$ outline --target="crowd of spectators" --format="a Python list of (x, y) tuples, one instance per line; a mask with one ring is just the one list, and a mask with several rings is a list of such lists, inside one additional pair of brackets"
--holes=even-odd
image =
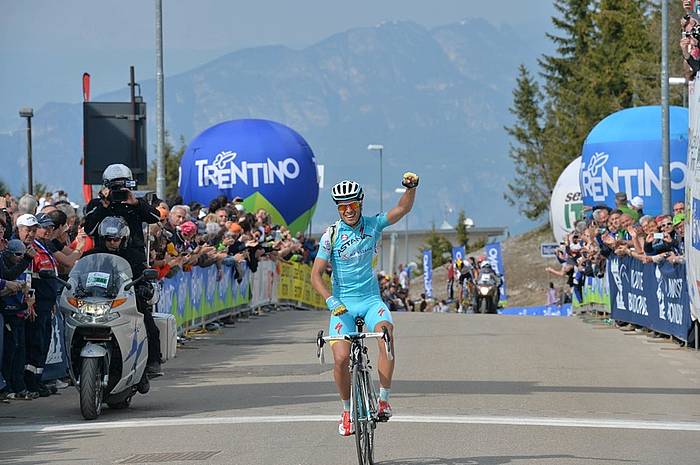
[(681, 33), (680, 48), (687, 65), (685, 69), (685, 76), (688, 81), (693, 81), (700, 68), (700, 16), (693, 9), (693, 2), (690, 0), (682, 0), (683, 7), (686, 13), (680, 21)]
[[(38, 198), (27, 194), (17, 199), (8, 194), (0, 197), (0, 318), (3, 340), (0, 359), (0, 401), (27, 400), (50, 396), (68, 385), (65, 378), (43, 382), (43, 370), (50, 344), (52, 321), (55, 315), (59, 289), (56, 280), (39, 278), (38, 271), (49, 268), (65, 279), (79, 258), (95, 246), (95, 239), (86, 232), (82, 209), (70, 201), (63, 191)], [(254, 272), (261, 260), (284, 260), (311, 264), (318, 249), (318, 242), (299, 233), (293, 234), (285, 227), (274, 223), (265, 209), (247, 212), (241, 198), (218, 197), (207, 206), (196, 203), (187, 205), (177, 198), (167, 202), (150, 195), (145, 199), (160, 212), (160, 222), (148, 226), (147, 246), (149, 266), (158, 270), (161, 278), (171, 277), (180, 272), (190, 272), (195, 267), (216, 266), (220, 280), (227, 266), (240, 282), (246, 267)]]
[[(565, 237), (556, 252), (556, 257), (560, 264), (559, 268), (547, 267), (546, 271), (555, 276), (566, 278), (568, 285), (577, 299), (581, 301), (584, 282), (586, 277), (591, 276), (601, 278), (605, 276), (606, 259), (612, 255), (633, 257), (645, 263), (658, 263), (665, 261), (672, 263), (683, 263), (685, 251), (684, 233), (685, 221), (685, 206), (683, 202), (673, 204), (673, 215), (649, 215), (644, 212), (643, 198), (635, 197), (629, 201), (625, 192), (620, 192), (615, 195), (615, 209), (601, 204), (587, 212), (586, 218), (576, 223), (574, 230)], [(548, 303), (562, 303), (564, 298), (551, 291), (554, 287), (552, 283), (548, 292)]]

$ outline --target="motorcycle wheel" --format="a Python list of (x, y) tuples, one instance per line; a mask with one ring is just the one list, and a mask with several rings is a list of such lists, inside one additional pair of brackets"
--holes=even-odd
[(87, 420), (94, 420), (100, 415), (103, 401), (102, 371), (102, 360), (98, 358), (83, 358), (82, 363), (80, 379), (80, 406), (83, 417)]
[(488, 297), (490, 298), (485, 299), (486, 305), (486, 313), (491, 314), (495, 314), (496, 312), (496, 306), (492, 297)]
[(487, 312), (487, 300), (484, 298), (479, 298), (477, 301), (477, 307), (479, 314), (483, 314)]

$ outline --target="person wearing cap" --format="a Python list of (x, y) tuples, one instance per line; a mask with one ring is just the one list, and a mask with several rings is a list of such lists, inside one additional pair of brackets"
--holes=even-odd
[(91, 200), (85, 207), (84, 229), (86, 233), (96, 239), (100, 223), (107, 217), (122, 217), (128, 225), (130, 234), (126, 247), (132, 250), (133, 262), (129, 262), (133, 269), (147, 262), (146, 251), (143, 229), (143, 223), (154, 224), (160, 221), (160, 212), (144, 198), (137, 198), (130, 189), (136, 186), (131, 170), (123, 164), (111, 164), (103, 171), (103, 181), (104, 187), (100, 192), (98, 198)]
[(629, 204), (631, 208), (635, 210), (638, 213), (639, 217), (637, 221), (643, 216), (644, 216), (643, 208), (644, 206), (644, 202), (643, 198), (639, 196), (634, 196), (636, 197), (633, 197)]
[(0, 257), (0, 278), (6, 280), (6, 288), (10, 288), (8, 292), (4, 292), (0, 298), (0, 311), (4, 320), (2, 331), (4, 331), (4, 350), (2, 368), (2, 373), (7, 385), (0, 394), (4, 398), (22, 400), (32, 400), (40, 395), (27, 389), (24, 375), (27, 344), (25, 330), (27, 317), (34, 318), (34, 298), (28, 295), (27, 274), (31, 259), (26, 254), (26, 245), (18, 239), (11, 239)]
[(640, 216), (637, 211), (632, 208), (628, 205), (628, 198), (626, 192), (618, 192), (615, 196), (616, 208), (620, 211), (629, 215), (633, 218), (634, 222), (638, 221)]
[(676, 236), (677, 244), (676, 253), (679, 255), (685, 255), (685, 213), (678, 213), (673, 216), (673, 225)]
[(39, 277), (40, 272), (46, 270), (53, 271), (58, 277), (59, 269), (59, 264), (48, 245), (52, 237), (55, 226), (52, 219), (46, 214), (40, 214), (35, 217), (38, 227), (33, 245), (36, 252), (31, 264), (32, 280), (32, 287), (35, 292), (36, 303), (35, 307), (36, 317), (28, 320), (26, 324), (27, 352), (25, 371), (25, 382), (29, 390), (37, 392), (43, 397), (48, 396), (51, 392), (41, 381), (44, 367), (50, 344), (52, 319), (60, 287), (59, 281), (52, 279), (44, 279)]

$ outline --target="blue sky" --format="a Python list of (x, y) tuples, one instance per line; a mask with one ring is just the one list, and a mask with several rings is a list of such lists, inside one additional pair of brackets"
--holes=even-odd
[[(92, 1), (84, 0), (7, 0), (2, 2), (0, 21), (0, 130), (19, 125), (18, 108), (25, 106), (39, 108), (49, 101), (76, 102), (81, 101), (81, 78), (83, 71), (92, 74), (92, 96), (126, 86), (130, 65), (135, 65), (137, 81), (155, 77), (154, 37), (155, 33), (155, 2), (151, 0)], [(548, 0), (485, 2), (481, 0), (357, 0), (350, 2), (311, 0), (260, 0), (255, 2), (222, 0), (164, 0), (165, 76), (176, 74), (238, 49), (262, 45), (279, 44), (300, 49), (334, 33), (357, 27), (368, 26), (387, 20), (411, 20), (428, 28), (472, 17), (483, 18), (494, 24), (505, 23), (542, 31), (551, 30), (550, 18), (555, 12)]]

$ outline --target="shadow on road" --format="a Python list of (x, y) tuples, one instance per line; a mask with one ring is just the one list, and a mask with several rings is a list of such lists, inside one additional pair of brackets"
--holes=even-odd
[(378, 465), (499, 465), (515, 463), (522, 460), (534, 461), (562, 459), (571, 459), (589, 461), (596, 463), (626, 463), (637, 462), (632, 460), (591, 457), (584, 457), (567, 454), (549, 454), (545, 455), (502, 456), (487, 456), (460, 458), (439, 458), (435, 457), (409, 458), (378, 462), (375, 463)]
[[(0, 446), (0, 463), (5, 464), (21, 463), (25, 465), (41, 465), (53, 462), (51, 458), (75, 451), (75, 447), (68, 447), (64, 445), (74, 440), (91, 439), (98, 440), (99, 437), (103, 436), (102, 432), (80, 431), (82, 432), (69, 432), (34, 434), (21, 433), (11, 434), (4, 434)], [(71, 463), (94, 463), (94, 458), (76, 459), (71, 459)]]

